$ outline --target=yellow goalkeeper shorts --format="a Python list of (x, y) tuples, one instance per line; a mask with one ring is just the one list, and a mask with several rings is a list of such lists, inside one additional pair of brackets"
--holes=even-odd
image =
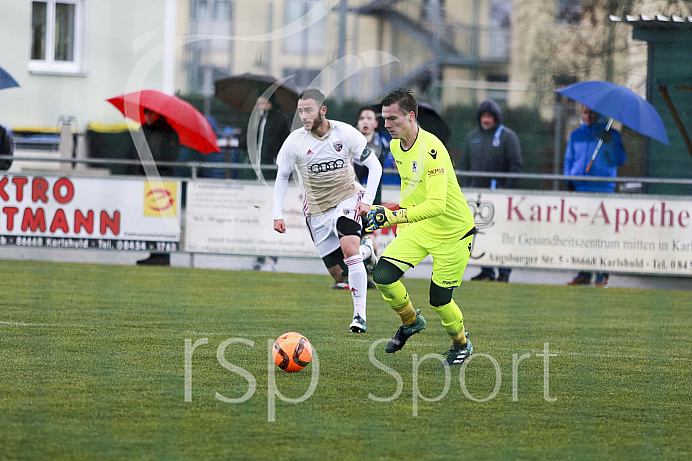
[(409, 225), (405, 230), (401, 230), (394, 239), (386, 248), (381, 257), (385, 258), (404, 271), (414, 267), (430, 254), (432, 257), (433, 263), (432, 282), (441, 287), (459, 287), (470, 256), (473, 234), (466, 236), (460, 240), (440, 243), (432, 242), (422, 234), (419, 233)]

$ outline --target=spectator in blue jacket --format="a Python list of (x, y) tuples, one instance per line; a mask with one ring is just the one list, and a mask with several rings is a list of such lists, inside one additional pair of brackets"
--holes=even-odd
[[(564, 175), (573, 176), (592, 176), (617, 177), (617, 167), (623, 165), (627, 159), (620, 133), (614, 129), (605, 131), (606, 125), (599, 114), (584, 106), (582, 112), (582, 125), (570, 134), (569, 141), (565, 152)], [(615, 188), (615, 182), (570, 181), (567, 189), (579, 191), (600, 192), (614, 193)], [(600, 139), (604, 139), (597, 156), (588, 174), (586, 169)]]
[[(620, 133), (614, 129), (606, 130), (606, 125), (599, 114), (584, 106), (582, 110), (582, 126), (570, 134), (569, 141), (565, 152), (564, 175), (571, 176), (590, 176), (617, 177), (617, 167), (623, 165), (626, 160), (626, 154)], [(614, 193), (615, 188), (615, 182), (568, 181), (567, 185), (570, 190), (580, 191)], [(591, 273), (582, 271), (567, 285), (591, 285)], [(600, 272), (596, 274), (595, 286), (600, 287), (607, 286), (609, 274)], [(598, 144), (599, 140), (603, 142), (588, 174), (586, 169)]]

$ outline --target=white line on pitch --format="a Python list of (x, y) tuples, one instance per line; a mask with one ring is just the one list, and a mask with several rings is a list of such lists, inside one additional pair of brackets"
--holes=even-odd
[(0, 325), (19, 326), (27, 326), (31, 327), (36, 326), (59, 326), (54, 324), (33, 323), (14, 322), (0, 321)]

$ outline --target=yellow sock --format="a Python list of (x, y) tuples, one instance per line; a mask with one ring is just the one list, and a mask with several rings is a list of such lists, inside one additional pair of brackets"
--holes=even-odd
[(396, 313), (401, 317), (402, 323), (408, 325), (412, 324), (415, 320), (417, 316), (416, 312), (413, 308), (412, 303), (409, 301), (405, 306), (399, 309), (394, 309)]
[(381, 293), (383, 298), (401, 318), (403, 324), (410, 324), (414, 322), (417, 315), (411, 304), (406, 288), (399, 280), (391, 284), (377, 284), (377, 287)]
[(463, 320), (463, 315), (460, 309), (453, 299), (450, 303), (440, 306), (433, 306), (433, 309), (437, 312), (440, 317), (445, 330), (451, 338), (454, 345), (464, 345), (467, 341), (465, 336), (465, 332)]
[(462, 346), (466, 344), (467, 343), (467, 339), (465, 335), (465, 330), (463, 327), (461, 331), (457, 335), (453, 335), (449, 334), (452, 340), (452, 344), (456, 346)]

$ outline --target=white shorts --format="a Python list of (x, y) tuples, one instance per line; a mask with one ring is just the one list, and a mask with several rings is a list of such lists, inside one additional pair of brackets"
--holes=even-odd
[(307, 217), (307, 225), (313, 241), (320, 257), (324, 257), (341, 247), (340, 238), (337, 231), (336, 226), (338, 218), (343, 216), (353, 220), (362, 225), (361, 220), (357, 215), (357, 208), (362, 198), (362, 194), (357, 194), (342, 201), (333, 209), (326, 213)]

